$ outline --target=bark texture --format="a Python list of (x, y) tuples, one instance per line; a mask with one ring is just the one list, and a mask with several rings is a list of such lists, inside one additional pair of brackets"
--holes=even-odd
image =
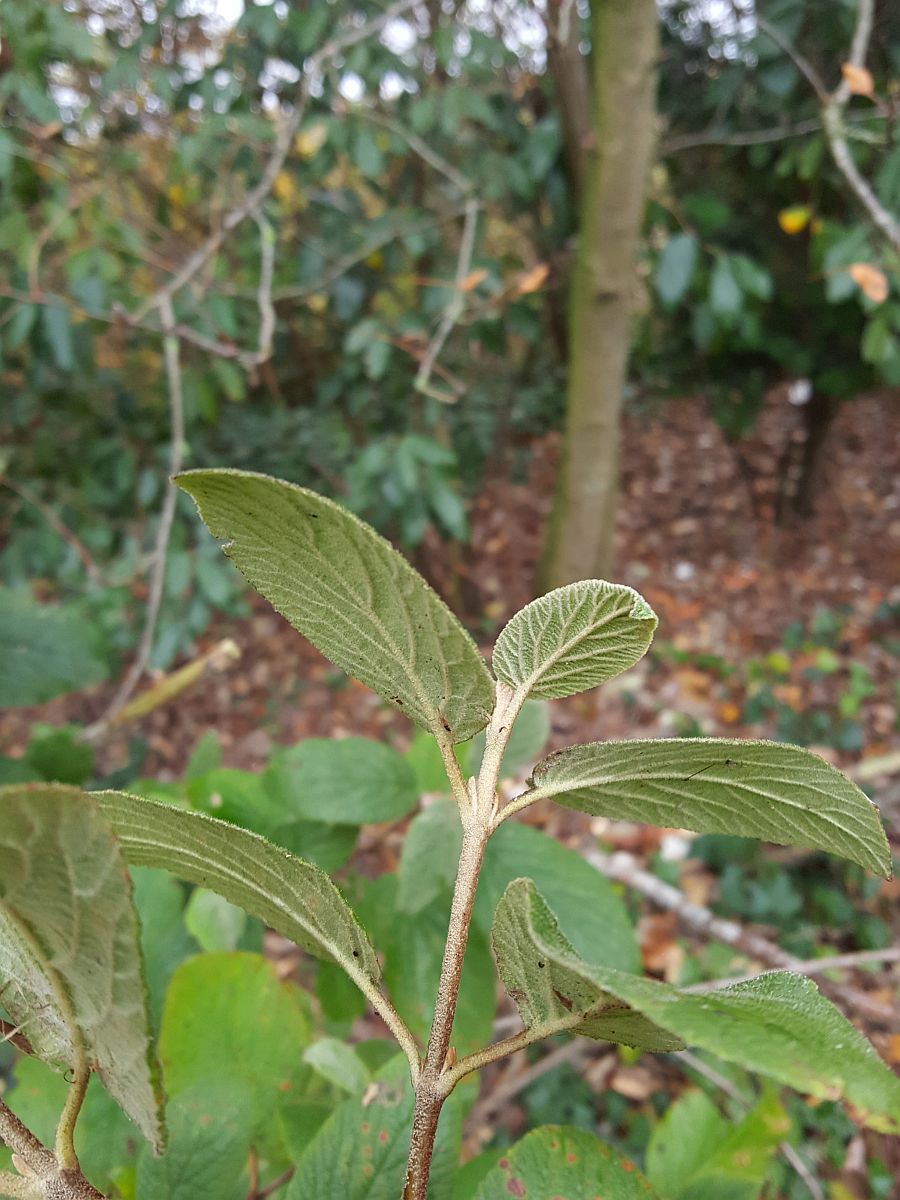
[(619, 425), (637, 283), (635, 261), (644, 207), (646, 182), (654, 140), (658, 22), (655, 0), (594, 0), (592, 10), (592, 133), (581, 200), (577, 249), (571, 287), (567, 414), (563, 458), (542, 566), (542, 585), (550, 588), (584, 577), (608, 577), (612, 567), (618, 476)]

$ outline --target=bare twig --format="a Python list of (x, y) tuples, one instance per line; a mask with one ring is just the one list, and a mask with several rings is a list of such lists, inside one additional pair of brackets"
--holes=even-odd
[(794, 63), (797, 68), (806, 78), (812, 87), (823, 106), (828, 101), (828, 93), (823, 81), (813, 66), (781, 31), (780, 29), (757, 11), (755, 17), (758, 28), (768, 36)]
[(142, 633), (134, 659), (126, 676), (103, 715), (83, 732), (86, 739), (94, 739), (106, 730), (131, 697), (148, 664), (152, 650), (163, 593), (168, 546), (176, 506), (177, 492), (171, 477), (177, 474), (181, 467), (184, 438), (183, 397), (179, 338), (172, 330), (174, 315), (171, 300), (167, 294), (159, 300), (160, 317), (164, 328), (169, 331), (164, 335), (164, 355), (170, 414), (169, 475), (160, 516), (152, 562), (149, 594)]
[(175, 295), (196, 277), (203, 268), (219, 251), (231, 232), (243, 222), (260, 211), (284, 165), (306, 110), (311, 82), (326, 63), (347, 49), (382, 29), (387, 23), (413, 7), (417, 0), (399, 0), (380, 14), (364, 24), (332, 39), (313, 54), (306, 64), (295, 97), (293, 111), (284, 119), (276, 136), (274, 148), (257, 183), (234, 208), (225, 214), (219, 226), (188, 258), (180, 270), (156, 292), (133, 311), (132, 318), (141, 320), (164, 300), (171, 302)]
[[(823, 98), (823, 123), (834, 161), (875, 225), (896, 250), (900, 253), (900, 223), (880, 201), (869, 183), (859, 171), (848, 146), (845, 129), (844, 113), (852, 92), (845, 77), (831, 96)], [(857, 19), (847, 65), (858, 68), (864, 67), (874, 18), (874, 0), (858, 0)]]
[(458, 397), (455, 392), (450, 394), (434, 389), (429, 382), (438, 358), (450, 334), (462, 315), (464, 306), (462, 286), (470, 270), (474, 248), (479, 205), (473, 198), (466, 202), (463, 228), (452, 295), (426, 351), (414, 382), (417, 391), (445, 402), (454, 402)]
[[(753, 960), (764, 963), (767, 967), (810, 974), (805, 962), (788, 953), (771, 941), (735, 922), (717, 916), (708, 909), (692, 902), (681, 892), (639, 867), (631, 855), (620, 853), (610, 855), (589, 847), (584, 856), (588, 862), (606, 876), (634, 889), (659, 906), (675, 913), (684, 924), (701, 935), (712, 938), (732, 947)], [(839, 985), (823, 980), (820, 989), (874, 1023), (891, 1028), (900, 1024), (900, 1014), (892, 1008), (874, 1000), (864, 992), (843, 984)], [(814, 969), (824, 960), (813, 960)]]
[(275, 323), (275, 313), (272, 294), (274, 268), (275, 236), (272, 225), (258, 212), (253, 215), (260, 233), (260, 271), (257, 298), (260, 320), (257, 357), (260, 363), (267, 361), (271, 357)]

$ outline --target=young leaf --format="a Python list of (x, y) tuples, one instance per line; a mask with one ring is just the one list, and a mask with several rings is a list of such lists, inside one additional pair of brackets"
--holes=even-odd
[(551, 914), (530, 879), (512, 882), (497, 910), (495, 945), (499, 962), (516, 989), (529, 988), (524, 999), (539, 1017), (550, 1008), (550, 1001), (538, 991), (550, 960), (559, 970), (557, 977), (567, 981), (573, 1008), (554, 1018), (544, 1018), (548, 1033), (570, 1027), (578, 1015), (577, 1004), (590, 985), (634, 1010), (675, 1037), (815, 1097), (832, 1098), (839, 1094), (852, 1103), (865, 1123), (885, 1132), (900, 1132), (900, 1080), (885, 1066), (872, 1047), (806, 977), (776, 971), (747, 982), (707, 993), (687, 993), (656, 981), (588, 963), (564, 950)]
[(647, 602), (631, 588), (596, 580), (585, 580), (553, 590), (529, 604), (512, 617), (498, 637), (491, 661), (497, 678), (534, 698), (560, 698), (593, 688), (632, 667), (648, 649), (658, 620)]
[(176, 482), (195, 499), (201, 516), (215, 537), (228, 539), (224, 549), (251, 584), (329, 659), (404, 711), (413, 721), (440, 737), (448, 734), (454, 742), (465, 741), (486, 725), (494, 704), (493, 681), (472, 639), (431, 587), (385, 539), (339, 505), (309, 490), (259, 474), (230, 470), (205, 470), (181, 473)]
[(492, 942), (500, 976), (525, 1025), (539, 1038), (564, 1029), (593, 1038), (653, 1050), (682, 1050), (683, 1043), (597, 985), (579, 966), (580, 960), (560, 930), (557, 921), (531, 880), (521, 878), (510, 883), (497, 906), (492, 931)]
[(632, 1163), (615, 1155), (607, 1146), (585, 1130), (562, 1126), (544, 1126), (532, 1131), (505, 1152), (498, 1164), (482, 1182), (472, 1200), (508, 1200), (512, 1197), (521, 1197), (527, 1200), (547, 1200), (551, 1197), (564, 1197), (568, 1200), (596, 1200), (600, 1195), (605, 1200), (653, 1200), (656, 1195), (648, 1181), (636, 1171)]
[(59, 1069), (72, 1069), (84, 1054), (112, 1096), (158, 1151), (163, 1141), (161, 1102), (150, 1032), (137, 922), (128, 876), (116, 840), (95, 799), (68, 786), (35, 784), (0, 789), (0, 984), (3, 1005), (16, 1025), (22, 1025), (37, 1055)]
[(95, 792), (103, 814), (112, 827), (129, 864), (162, 868), (202, 887), (209, 888), (256, 917), (315, 956), (340, 963), (354, 978), (362, 973), (376, 981), (380, 973), (374, 950), (336, 887), (324, 872), (248, 831), (197, 813), (119, 792)]
[(595, 743), (563, 749), (540, 763), (532, 775), (537, 797), (551, 797), (565, 805), (587, 813), (707, 833), (725, 833), (827, 851), (852, 860), (887, 878), (892, 870), (889, 847), (875, 807), (856, 785), (825, 761), (803, 748), (771, 742), (705, 738)]

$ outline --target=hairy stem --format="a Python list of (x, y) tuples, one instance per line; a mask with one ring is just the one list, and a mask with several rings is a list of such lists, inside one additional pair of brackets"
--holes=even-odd
[(67, 1171), (78, 1171), (79, 1164), (74, 1145), (74, 1134), (75, 1126), (83, 1104), (90, 1078), (90, 1069), (82, 1052), (81, 1061), (77, 1065), (56, 1132), (55, 1147), (55, 1156), (60, 1169)]
[(442, 1105), (449, 1092), (445, 1072), (474, 898), (488, 834), (487, 825), (477, 813), (463, 813), (463, 840), (433, 1020), (424, 1062), (416, 1090), (414, 1115), (403, 1200), (425, 1200), (437, 1126)]

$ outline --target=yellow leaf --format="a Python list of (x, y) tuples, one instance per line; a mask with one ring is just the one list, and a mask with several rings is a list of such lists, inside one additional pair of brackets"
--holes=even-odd
[(281, 171), (276, 177), (272, 189), (273, 193), (279, 201), (285, 204), (289, 203), (296, 197), (298, 189), (296, 181), (293, 175), (287, 171)]
[(848, 272), (853, 280), (864, 294), (876, 304), (880, 304), (887, 298), (889, 291), (889, 286), (887, 277), (880, 269), (868, 263), (859, 262), (848, 266)]
[(384, 265), (384, 257), (381, 251), (376, 250), (366, 257), (365, 263), (370, 269), (379, 271), (383, 269)]
[(181, 184), (172, 184), (167, 190), (167, 199), (175, 206), (183, 207), (185, 203), (185, 190)]
[(874, 81), (871, 73), (867, 68), (847, 63), (843, 63), (841, 68), (842, 76), (849, 89), (850, 93), (854, 95), (869, 96), (874, 95)]
[(792, 236), (802, 232), (810, 221), (811, 211), (808, 206), (793, 206), (781, 210), (778, 215), (778, 223), (783, 232)]
[(326, 142), (327, 138), (327, 128), (324, 123), (319, 122), (297, 133), (294, 142), (294, 149), (298, 156), (305, 160), (312, 159)]
[(516, 285), (516, 294), (521, 295), (531, 294), (539, 290), (547, 279), (550, 269), (548, 263), (539, 263), (521, 276)]
[(328, 306), (328, 298), (326, 294), (317, 292), (309, 295), (306, 300), (307, 307), (314, 313), (319, 314), (325, 311)]

